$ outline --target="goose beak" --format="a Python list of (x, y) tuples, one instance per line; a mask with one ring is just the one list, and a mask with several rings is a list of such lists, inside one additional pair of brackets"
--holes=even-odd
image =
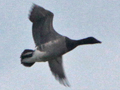
[(103, 43), (100, 41), (98, 39), (96, 43)]

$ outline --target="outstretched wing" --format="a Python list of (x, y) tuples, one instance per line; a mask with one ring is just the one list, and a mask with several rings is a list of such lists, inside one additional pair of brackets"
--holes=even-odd
[(54, 30), (52, 22), (53, 22), (53, 15), (54, 17), (53, 13), (39, 6), (34, 4), (30, 14), (29, 17), (30, 21), (33, 23), (32, 30), (33, 36), (36, 46), (40, 46), (40, 45), (45, 43), (56, 39), (62, 36), (59, 34)]
[(69, 86), (69, 84), (65, 75), (62, 62), (62, 57), (63, 56), (59, 57), (53, 60), (49, 60), (48, 63), (49, 61), (49, 66), (53, 74), (58, 81), (62, 84), (66, 86)]

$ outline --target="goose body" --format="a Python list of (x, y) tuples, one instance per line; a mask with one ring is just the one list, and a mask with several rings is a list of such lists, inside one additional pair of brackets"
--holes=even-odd
[(62, 55), (70, 51), (79, 45), (90, 44), (92, 44), (101, 43), (101, 42), (93, 37), (90, 37), (78, 40), (73, 40), (65, 36), (63, 36), (57, 33), (54, 29), (52, 24), (53, 20), (53, 13), (39, 6), (34, 4), (29, 17), (30, 20), (33, 24), (32, 29), (33, 38), (36, 46), (36, 49), (34, 50), (27, 49), (23, 51), (20, 57), (21, 57), (21, 63), (25, 66), (30, 67), (36, 62), (44, 62), (48, 61), (50, 69), (51, 70), (53, 74), (60, 83), (66, 86), (69, 86), (69, 84), (65, 75), (62, 62)]

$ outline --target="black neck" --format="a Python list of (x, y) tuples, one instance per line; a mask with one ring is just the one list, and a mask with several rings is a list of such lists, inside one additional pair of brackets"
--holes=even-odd
[(66, 37), (66, 46), (68, 50), (69, 51), (73, 49), (79, 45), (93, 44), (100, 43), (101, 43), (101, 42), (93, 37), (90, 37), (78, 40), (72, 40)]
[(76, 46), (77, 48), (77, 41), (76, 40), (72, 40), (66, 37), (66, 46), (68, 50), (69, 51), (75, 48)]

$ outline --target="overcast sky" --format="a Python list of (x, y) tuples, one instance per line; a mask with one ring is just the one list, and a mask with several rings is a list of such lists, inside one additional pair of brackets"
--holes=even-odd
[[(73, 0), (69, 1), (61, 0), (0, 0), (0, 90), (120, 90), (120, 0)], [(32, 36), (32, 24), (28, 18), (29, 12), (33, 3), (37, 4), (53, 12), (54, 14), (54, 27), (57, 32), (68, 37), (72, 39), (80, 39), (88, 37), (93, 36), (102, 42), (102, 44), (88, 45), (84, 46), (80, 46), (68, 53), (63, 56), (64, 67), (67, 78), (69, 80), (71, 87), (65, 87), (56, 81), (49, 68), (47, 62), (43, 63), (37, 63), (30, 68), (24, 67), (20, 62), (20, 58), (21, 52), (25, 49), (35, 49), (34, 42)]]

